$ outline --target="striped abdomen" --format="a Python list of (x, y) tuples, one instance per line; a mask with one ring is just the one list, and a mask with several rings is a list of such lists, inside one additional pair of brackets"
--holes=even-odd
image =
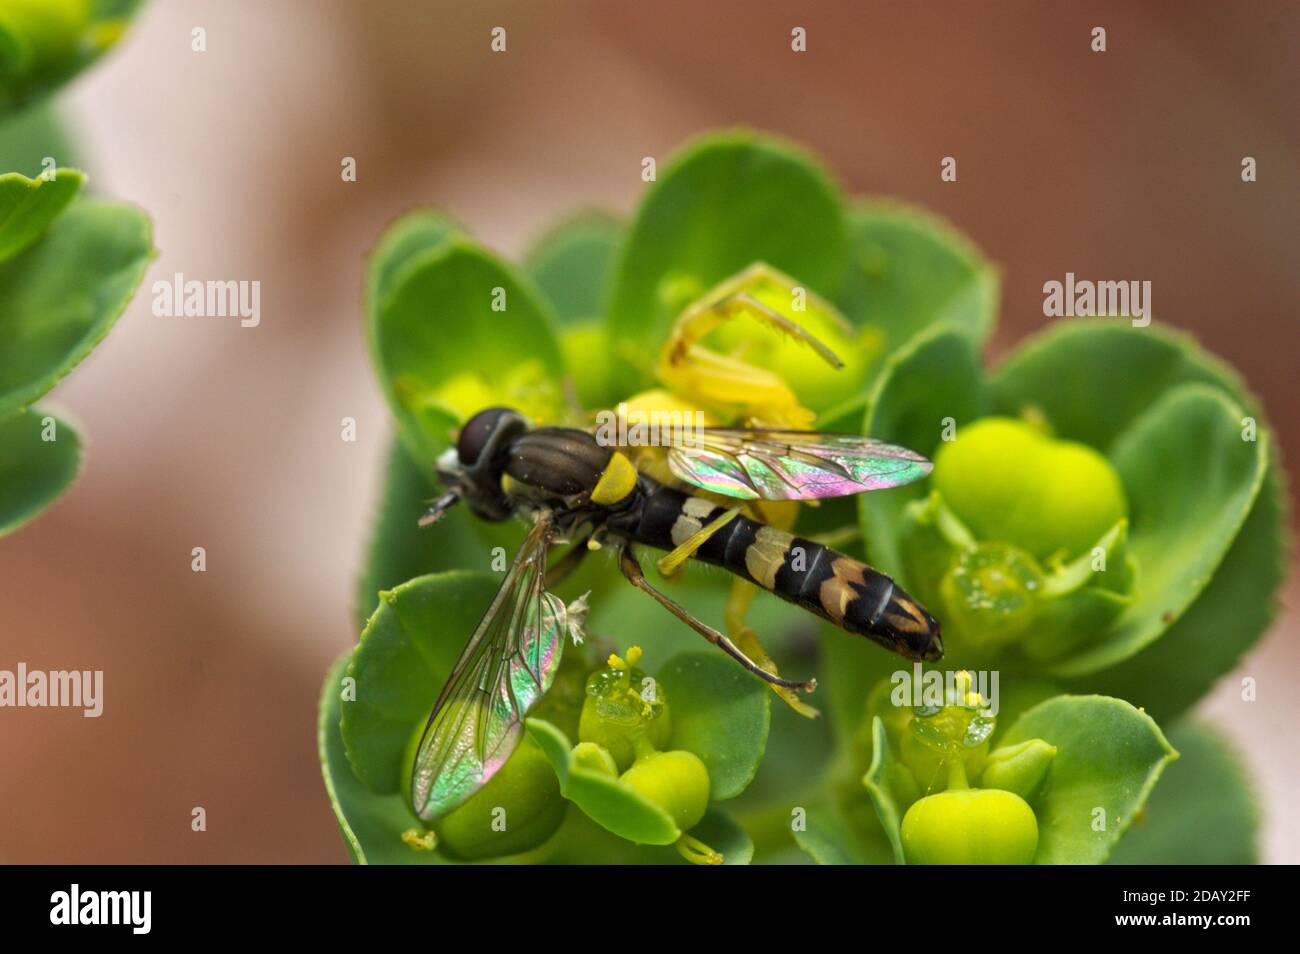
[[(943, 655), (938, 623), (887, 576), (854, 559), (822, 545), (738, 515), (715, 533), (695, 553), (695, 558), (730, 571), (814, 613), (850, 633), (862, 635), (908, 658), (931, 660)], [(633, 518), (615, 527), (632, 541), (669, 551), (727, 511), (710, 500), (657, 485), (647, 493)]]

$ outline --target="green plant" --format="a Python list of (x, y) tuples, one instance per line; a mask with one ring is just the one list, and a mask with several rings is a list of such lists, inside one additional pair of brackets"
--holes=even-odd
[(0, 114), (25, 107), (28, 103), (54, 90), (91, 64), (119, 41), (140, 0), (0, 0)]
[(33, 405), (90, 353), (111, 328), (133, 296), (154, 253), (148, 217), (132, 207), (78, 196), (87, 179), (79, 170), (56, 166), (56, 156), (67, 156), (67, 146), (52, 116), (41, 108), (27, 106), (64, 83), (116, 41), (136, 4), (130, 0), (0, 0), (0, 168), (20, 166), (35, 179), (16, 171), (0, 174), (0, 536), (32, 520), (71, 485), (80, 467), (82, 442), (71, 423)]
[[(911, 860), (1082, 862), (1157, 860), (1212, 804), (1226, 836), (1197, 860), (1252, 859), (1254, 820), (1243, 778), (1219, 739), (1185, 717), (1186, 710), (1263, 631), (1282, 572), (1280, 472), (1261, 412), (1233, 374), (1185, 337), (1103, 321), (1039, 335), (993, 373), (983, 372), (978, 355), (996, 321), (998, 273), (968, 241), (931, 215), (895, 202), (846, 200), (819, 166), (799, 149), (744, 131), (703, 138), (664, 166), (626, 229), (605, 215), (578, 216), (549, 233), (516, 269), (475, 243), (456, 222), (431, 211), (411, 212), (387, 230), (369, 259), (365, 296), (368, 346), (397, 428), (381, 504), (358, 594), (359, 644), (333, 668), (321, 696), (320, 749), (326, 787), (350, 852), (357, 861), (438, 862), (453, 860), (408, 809), (401, 779), (412, 736), (500, 578), (462, 569), (489, 566), (493, 546), (513, 550), (520, 530), (453, 513), (426, 535), (415, 529), (437, 458), (465, 417), (490, 404), (510, 404), (540, 419), (580, 421), (570, 396), (590, 412), (654, 386), (654, 359), (681, 309), (758, 260), (793, 276), (840, 311), (849, 328), (834, 331), (836, 348), (853, 356), (840, 377), (785, 343), (759, 336), (746, 358), (781, 374), (822, 429), (869, 433), (938, 457), (935, 478), (909, 489), (829, 501), (798, 513), (804, 535), (859, 529), (868, 559), (931, 605), (952, 631), (943, 670), (997, 668), (1003, 686), (996, 719), (964, 689), (921, 704), (881, 700), (899, 673), (923, 680), (933, 666), (902, 673), (899, 660), (827, 626), (819, 637), (820, 662), (806, 658), (807, 616), (763, 596), (749, 618), (782, 665), (816, 669), (826, 722), (805, 722), (683, 627), (673, 627), (609, 568), (593, 560), (561, 589), (566, 598), (591, 590), (588, 632), (658, 662), (661, 716), (625, 697), (625, 712), (583, 716), (583, 685), (633, 686), (626, 655), (606, 668), (572, 650), (527, 734), (553, 766), (557, 784), (537, 797), (563, 801), (564, 817), (513, 861), (704, 861), (794, 857), (795, 845), (820, 863), (884, 863)], [(719, 619), (728, 585), (690, 569), (673, 594), (705, 618)], [(691, 795), (669, 805), (658, 782), (629, 775), (629, 761), (682, 774), (675, 787)], [(1171, 725), (1185, 757), (1168, 774), (1196, 780), (1196, 792), (1154, 787), (1177, 754), (1156, 721)], [(957, 833), (967, 852), (946, 850), (943, 833)]]

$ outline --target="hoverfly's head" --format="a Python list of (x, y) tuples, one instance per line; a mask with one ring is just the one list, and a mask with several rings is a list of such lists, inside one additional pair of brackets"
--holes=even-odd
[(449, 491), (433, 503), (419, 522), (424, 527), (439, 519), (444, 512), (461, 499), (466, 501), (476, 516), (488, 520), (505, 520), (510, 514), (510, 509), (501, 489), (501, 479), (509, 458), (511, 442), (528, 429), (527, 421), (519, 412), (503, 407), (494, 407), (476, 413), (461, 428), (455, 446), (447, 450), (437, 461), (437, 474)]
[(461, 429), (456, 444), (456, 455), (461, 466), (466, 469), (486, 469), (494, 467), (503, 468), (505, 454), (510, 440), (527, 429), (527, 423), (524, 417), (518, 412), (506, 407), (492, 407), (479, 412), (472, 416)]

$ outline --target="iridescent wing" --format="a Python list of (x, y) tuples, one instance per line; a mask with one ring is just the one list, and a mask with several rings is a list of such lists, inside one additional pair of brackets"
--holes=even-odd
[(862, 436), (793, 430), (703, 428), (673, 436), (668, 458), (670, 469), (677, 478), (721, 495), (746, 499), (795, 500), (843, 496), (901, 485), (920, 479), (929, 473), (933, 465), (923, 456), (908, 449)]
[(565, 603), (545, 589), (546, 555), (555, 530), (552, 522), (544, 513), (529, 531), (505, 579), (453, 669), (436, 702), (418, 748), (413, 767), (411, 792), (412, 804), (418, 816), (431, 821), (462, 803), (481, 787), (504, 765), (523, 733), (525, 716), (552, 684), (569, 628)]

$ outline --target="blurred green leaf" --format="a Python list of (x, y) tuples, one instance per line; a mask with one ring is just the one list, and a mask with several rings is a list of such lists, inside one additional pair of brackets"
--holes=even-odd
[(382, 594), (380, 604), (370, 619), (354, 652), (346, 674), (355, 680), (355, 699), (342, 705), (341, 733), (354, 774), (376, 794), (401, 793), (406, 749), (414, 733), (424, 725), (441, 688), (502, 581), (500, 577), (484, 573), (447, 572), (415, 578)]
[(82, 71), (118, 42), (139, 5), (139, 0), (6, 0), (0, 7), (0, 114), (17, 109), (52, 92)]
[(53, 160), (55, 166), (73, 166), (77, 164), (74, 148), (54, 110), (47, 102), (7, 116), (0, 116), (0, 171), (21, 173), (34, 177), (46, 170), (46, 158)]
[(1131, 424), (1112, 446), (1112, 458), (1129, 498), (1131, 521), (1131, 551), (1141, 572), (1135, 600), (1106, 632), (1105, 638), (1050, 666), (1048, 671), (1060, 677), (1079, 677), (1116, 664), (1155, 640), (1181, 615), (1206, 586), (1250, 513), (1268, 467), (1268, 440), (1242, 440), (1242, 410), (1217, 389), (1201, 384), (1186, 384), (1173, 388)]
[(428, 209), (417, 209), (398, 218), (387, 227), (367, 258), (365, 281), (365, 301), (367, 333), (373, 347), (380, 317), (380, 305), (392, 289), (396, 276), (418, 255), (440, 247), (452, 238), (461, 234), (460, 228), (447, 217)]
[[(899, 669), (910, 667), (909, 663), (868, 640), (848, 634), (830, 624), (824, 624), (820, 634), (821, 660), (819, 666), (819, 695), (825, 690), (826, 698), (817, 702), (827, 704), (838, 750), (842, 753), (849, 752), (855, 733), (865, 718), (867, 701), (873, 687)], [(857, 765), (853, 785), (859, 788), (860, 776), (866, 765)]]
[(886, 734), (884, 723), (879, 717), (874, 717), (871, 728), (873, 758), (863, 781), (893, 852), (895, 864), (906, 864), (901, 839), (900, 826), (908, 805), (906, 801), (897, 797), (892, 776), (900, 770), (907, 771), (896, 760)]
[[(952, 419), (956, 429), (977, 419), (983, 412), (982, 380), (977, 355), (968, 335), (943, 325), (922, 332), (889, 357), (872, 393), (863, 430), (868, 435), (903, 445), (933, 458), (941, 440), (947, 419)], [(927, 496), (930, 485), (926, 480), (905, 487), (857, 496), (862, 530), (871, 564), (908, 585), (904, 577), (897, 530), (907, 503)]]
[(658, 170), (658, 181), (650, 185), (615, 262), (608, 318), (617, 357), (649, 379), (649, 362), (660, 349), (671, 323), (684, 308), (712, 287), (758, 261), (766, 262), (829, 298), (840, 290), (847, 259), (847, 229), (836, 188), (814, 158), (789, 145), (749, 131), (706, 137), (686, 147)]
[(1169, 742), (1179, 750), (1180, 758), (1167, 768), (1163, 781), (1153, 792), (1145, 808), (1110, 856), (1109, 863), (1158, 865), (1257, 864), (1256, 840), (1259, 817), (1249, 781), (1227, 742), (1212, 728), (1197, 721), (1184, 720), (1169, 732)]
[(1008, 747), (1037, 737), (1058, 748), (1042, 790), (1032, 803), (1040, 830), (1036, 864), (1073, 864), (1102, 863), (1135, 820), (1167, 764), (1178, 756), (1152, 718), (1122, 700), (1099, 696), (1059, 696), (1031, 708), (1020, 717), (998, 744)]
[(31, 179), (19, 173), (0, 174), (0, 262), (9, 259), (40, 237), (57, 217), (73, 200), (85, 181), (85, 175), (79, 171), (70, 169), (58, 169), (51, 180), (40, 178)]
[(881, 854), (870, 850), (862, 841), (857, 832), (833, 809), (822, 807), (809, 809), (804, 830), (796, 828), (794, 834), (795, 842), (819, 865), (865, 865), (889, 863), (890, 857), (888, 848)]
[(672, 717), (671, 747), (694, 752), (706, 765), (710, 779), (710, 798), (715, 801), (733, 798), (743, 792), (757, 773), (767, 743), (770, 721), (770, 694), (760, 682), (720, 653), (693, 652), (676, 655), (658, 671), (657, 678), (663, 689)]
[(940, 218), (921, 208), (893, 201), (867, 200), (857, 202), (848, 213), (853, 252), (846, 287), (838, 300), (853, 323), (877, 327), (885, 332), (887, 352), (897, 349), (918, 333), (937, 324), (948, 324), (977, 344), (984, 343), (996, 326), (1000, 281), (998, 271), (969, 239)]
[(567, 219), (541, 237), (524, 256), (524, 269), (546, 297), (557, 319), (563, 323), (603, 317), (610, 269), (614, 251), (623, 226), (615, 217), (599, 212), (590, 212)]
[(88, 200), (76, 203), (54, 222), (43, 239), (0, 265), (0, 391), (0, 418), (29, 406), (81, 361), (108, 332), (135, 292), (154, 253), (149, 220), (141, 211), (128, 206)]
[(534, 290), (507, 265), (465, 239), (455, 236), (438, 238), (436, 223), (402, 219), (380, 242), (386, 252), (372, 257), (366, 289), (371, 306), (370, 337), (377, 374), (397, 420), (401, 441), (416, 462), (432, 471), (438, 455), (450, 444), (453, 428), (477, 411), (497, 403), (512, 406), (527, 414), (555, 421), (561, 414), (561, 398), (558, 383), (563, 363), (548, 312)]
[(31, 409), (0, 420), (0, 537), (14, 531), (36, 517), (72, 485), (80, 468), (80, 437), (70, 425), (36, 409)]

